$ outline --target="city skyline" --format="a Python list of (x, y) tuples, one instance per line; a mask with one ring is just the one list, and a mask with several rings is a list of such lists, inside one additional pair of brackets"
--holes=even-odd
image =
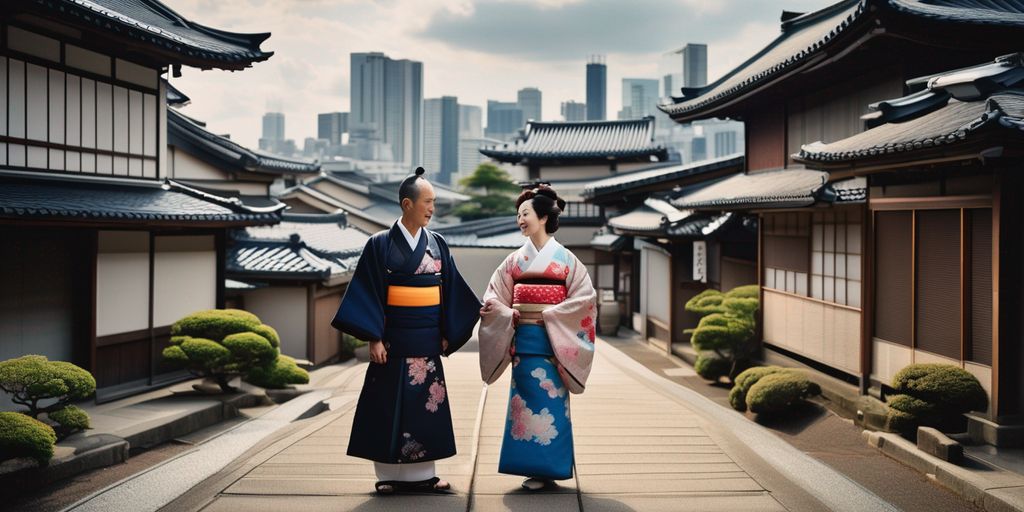
[[(544, 120), (559, 120), (561, 102), (585, 98), (585, 66), (588, 54), (606, 54), (608, 81), (606, 112), (612, 117), (621, 109), (621, 78), (657, 78), (660, 55), (691, 42), (708, 44), (708, 80), (713, 81), (754, 54), (778, 35), (777, 19), (782, 10), (813, 11), (828, 4), (820, 0), (794, 0), (779, 4), (735, 0), (713, 5), (687, 0), (671, 4), (650, 1), (626, 6), (607, 1), (531, 0), (474, 5), (450, 1), (424, 5), (403, 0), (374, 5), (314, 1), (297, 4), (280, 0), (179, 0), (169, 5), (186, 17), (201, 14), (213, 24), (251, 32), (272, 31), (266, 47), (276, 55), (242, 73), (185, 69), (183, 77), (170, 80), (194, 100), (182, 112), (207, 121), (214, 132), (229, 134), (241, 143), (257, 147), (264, 112), (282, 112), (288, 120), (286, 138), (300, 141), (317, 135), (317, 114), (327, 112), (350, 112), (349, 53), (382, 52), (393, 58), (423, 61), (423, 97), (458, 96), (461, 104), (486, 107), (488, 99), (515, 98), (518, 90), (533, 86), (543, 91)], [(524, 31), (522, 24), (508, 22), (510, 16), (515, 19), (534, 17), (538, 22)], [(571, 20), (562, 27), (550, 26), (553, 19)], [(688, 34), (684, 40), (672, 34)], [(610, 33), (609, 23), (618, 26)]]

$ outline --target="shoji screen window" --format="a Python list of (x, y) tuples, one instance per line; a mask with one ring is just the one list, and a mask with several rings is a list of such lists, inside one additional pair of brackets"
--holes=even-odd
[(861, 307), (861, 296), (862, 276), (861, 267), (862, 259), (861, 220), (859, 210), (850, 208), (814, 213), (812, 218), (811, 237), (811, 297), (828, 302), (855, 307)]
[(808, 290), (810, 223), (810, 214), (801, 212), (765, 213), (762, 218), (763, 240), (764, 278), (763, 282), (765, 287), (806, 297)]

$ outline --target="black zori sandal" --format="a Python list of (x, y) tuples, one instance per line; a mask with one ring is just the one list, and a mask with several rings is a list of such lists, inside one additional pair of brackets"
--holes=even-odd
[(450, 492), (451, 486), (449, 482), (443, 481), (438, 477), (434, 477), (426, 480), (415, 482), (406, 482), (407, 490), (411, 492), (430, 493), (435, 493), (446, 494)]
[(378, 495), (390, 495), (395, 494), (400, 482), (392, 481), (379, 481), (375, 483), (375, 489)]

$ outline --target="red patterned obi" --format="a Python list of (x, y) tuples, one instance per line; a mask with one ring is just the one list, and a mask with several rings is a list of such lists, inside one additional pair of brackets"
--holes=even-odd
[(513, 294), (513, 304), (560, 304), (566, 299), (567, 291), (565, 285), (547, 284), (530, 284), (518, 283), (514, 285)]

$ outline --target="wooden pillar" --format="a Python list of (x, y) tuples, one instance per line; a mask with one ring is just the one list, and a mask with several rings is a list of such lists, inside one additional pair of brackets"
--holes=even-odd
[(1021, 302), (1023, 281), (1020, 263), (1024, 253), (1021, 249), (1021, 209), (1019, 198), (1022, 182), (1015, 172), (996, 172), (995, 186), (993, 194), (992, 231), (993, 311), (993, 341), (992, 370), (993, 376), (990, 411), (993, 419), (997, 422), (1002, 418), (1022, 414), (1022, 380), (1020, 368), (1022, 362), (1021, 341)]
[(862, 253), (861, 262), (861, 334), (860, 367), (860, 390), (861, 394), (867, 394), (873, 369), (873, 337), (874, 311), (874, 244), (874, 214), (865, 203), (861, 217), (861, 247)]

